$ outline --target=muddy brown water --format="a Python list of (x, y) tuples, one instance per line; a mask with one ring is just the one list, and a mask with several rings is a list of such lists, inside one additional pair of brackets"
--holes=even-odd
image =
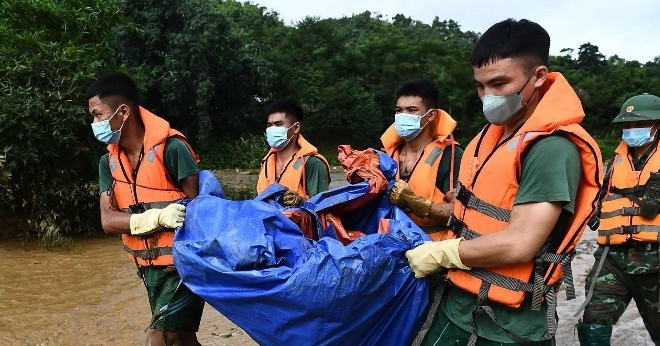
[[(0, 242), (0, 316), (0, 345), (143, 345), (146, 337), (144, 330), (149, 323), (150, 315), (146, 292), (142, 281), (137, 277), (135, 267), (123, 253), (120, 238), (108, 236), (90, 239), (76, 239), (67, 251), (60, 249), (49, 251), (36, 244), (23, 244), (15, 242)], [(198, 338), (203, 345), (257, 345), (243, 331), (207, 304), (204, 310)]]
[[(142, 281), (136, 276), (135, 266), (123, 253), (120, 239), (114, 235), (87, 239), (75, 239), (67, 249), (46, 250), (36, 243), (0, 242), (0, 345), (143, 345), (146, 336), (144, 330), (150, 319), (149, 305)], [(579, 345), (572, 326), (579, 320), (571, 316), (584, 298), (584, 278), (593, 261), (591, 254), (595, 246), (595, 232), (587, 232), (578, 246), (578, 254), (573, 264), (578, 299), (566, 302), (561, 291), (558, 311), (560, 322), (557, 334), (557, 345)], [(248, 335), (229, 320), (207, 304), (204, 310), (198, 338), (203, 345), (257, 345)], [(612, 345), (652, 345), (633, 302), (615, 328), (612, 340)], [(341, 185), (344, 180), (339, 170), (333, 170), (333, 187)]]

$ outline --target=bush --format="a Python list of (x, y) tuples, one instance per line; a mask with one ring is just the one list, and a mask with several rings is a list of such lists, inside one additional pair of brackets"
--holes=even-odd
[(257, 135), (247, 134), (240, 137), (231, 139), (223, 138), (216, 138), (206, 142), (200, 149), (200, 156), (202, 157), (201, 168), (214, 170), (223, 169), (232, 169), (236, 168), (243, 169), (259, 169), (261, 161), (269, 149), (269, 147), (263, 135)]
[(0, 108), (0, 215), (5, 219), (19, 220), (15, 226), (22, 234), (35, 235), (45, 244), (63, 242), (67, 234), (98, 231), (98, 195), (95, 181), (98, 176), (98, 160), (102, 146), (94, 139), (89, 124), (90, 117), (85, 110), (87, 106), (82, 99), (86, 86), (101, 72), (104, 58), (113, 56), (111, 47), (113, 40), (108, 31), (108, 24), (121, 22), (118, 1), (100, 2), (93, 0), (50, 1), (46, 0), (16, 0), (0, 2), (0, 92), (3, 96)]
[(615, 154), (614, 152), (617, 147), (621, 142), (621, 138), (595, 138), (600, 148), (604, 163), (613, 159)]

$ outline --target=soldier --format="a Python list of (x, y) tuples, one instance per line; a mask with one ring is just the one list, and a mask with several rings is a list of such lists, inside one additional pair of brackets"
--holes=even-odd
[(619, 114), (612, 122), (623, 126), (622, 141), (615, 151), (616, 156), (608, 166), (602, 193), (601, 219), (597, 242), (599, 246), (594, 255), (596, 260), (587, 280), (588, 291), (583, 319), (577, 326), (580, 345), (609, 345), (612, 327), (622, 315), (631, 299), (635, 300), (639, 311), (654, 343), (660, 345), (659, 264), (658, 240), (660, 236), (660, 219), (658, 215), (660, 198), (660, 157), (657, 153), (660, 123), (660, 97), (643, 94), (628, 99), (623, 105)]

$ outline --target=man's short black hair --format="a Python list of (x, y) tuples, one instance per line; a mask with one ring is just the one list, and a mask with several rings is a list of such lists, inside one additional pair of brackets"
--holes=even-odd
[(439, 92), (434, 83), (427, 79), (417, 79), (406, 82), (398, 87), (394, 95), (396, 101), (402, 96), (419, 96), (422, 100), (425, 106), (429, 109), (438, 107)]
[(118, 102), (125, 102), (134, 107), (139, 106), (139, 92), (137, 87), (133, 80), (125, 74), (117, 72), (113, 72), (100, 77), (89, 86), (85, 95), (86, 101), (98, 95), (99, 99), (118, 98)]
[(267, 106), (266, 111), (266, 115), (268, 116), (274, 113), (285, 113), (286, 117), (292, 118), (293, 119), (292, 123), (298, 122), (302, 123), (303, 117), (303, 110), (300, 105), (296, 102), (290, 99), (280, 99)]
[(550, 38), (546, 30), (537, 23), (524, 19), (517, 21), (510, 18), (492, 26), (479, 38), (474, 47), (471, 54), (471, 65), (478, 68), (501, 59), (512, 58), (519, 58), (525, 60), (529, 68), (539, 65), (548, 65)]

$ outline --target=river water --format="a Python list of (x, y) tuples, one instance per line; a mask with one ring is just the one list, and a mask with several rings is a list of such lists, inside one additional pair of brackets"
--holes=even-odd
[[(113, 236), (88, 239), (76, 239), (68, 249), (47, 250), (36, 244), (22, 244), (18, 242), (0, 242), (0, 316), (0, 345), (143, 345), (146, 337), (144, 330), (149, 322), (150, 316), (148, 300), (142, 281), (136, 275), (135, 265), (123, 254), (120, 238)], [(252, 345), (256, 344), (240, 329), (207, 304), (204, 310), (198, 338), (203, 345)]]

